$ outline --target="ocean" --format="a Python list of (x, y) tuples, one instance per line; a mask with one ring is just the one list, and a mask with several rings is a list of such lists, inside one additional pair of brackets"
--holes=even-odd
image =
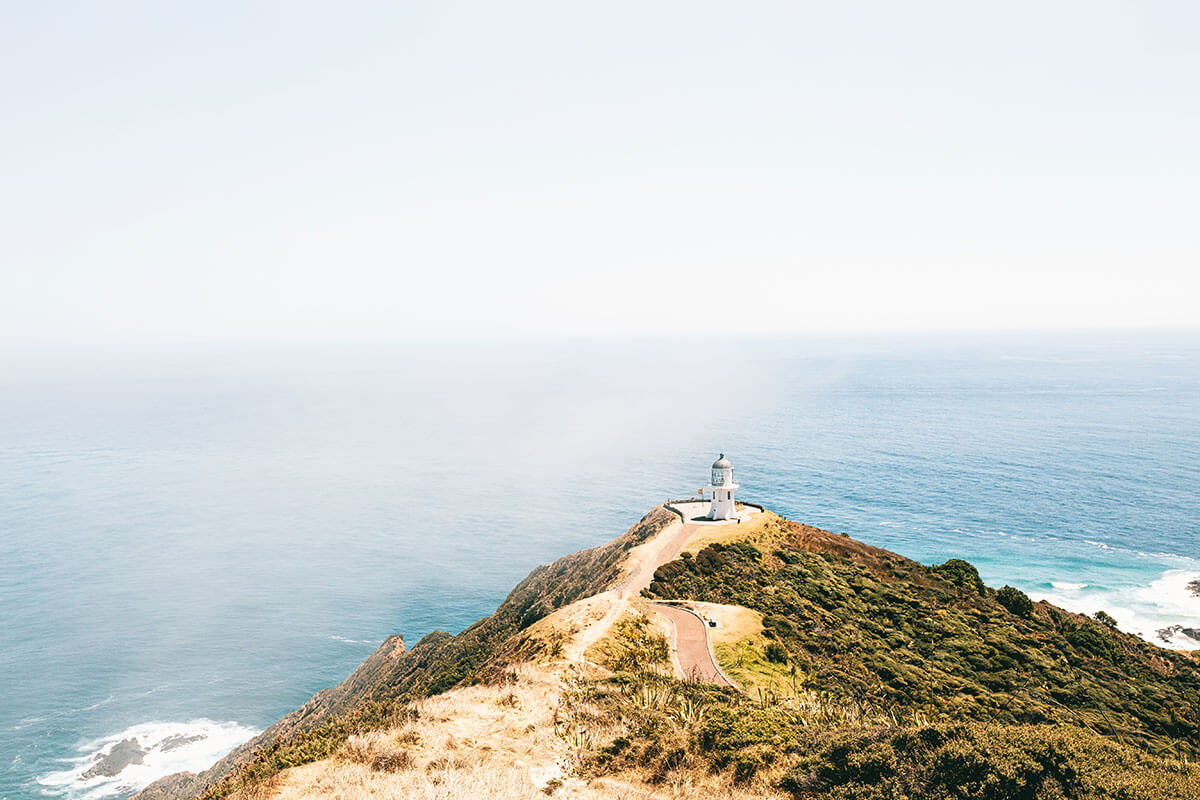
[[(350, 671), (387, 636), (400, 631), (410, 644), (434, 629), (457, 631), (490, 612), (532, 567), (618, 536), (658, 502), (695, 493), (719, 451), (734, 463), (740, 498), (932, 564), (956, 556), (973, 562), (989, 585), (1010, 584), (1075, 611), (1108, 611), (1122, 627), (1166, 647), (1200, 647), (1184, 629), (1200, 627), (1200, 601), (1186, 587), (1200, 572), (1200, 333), (1115, 333), (843, 339), (516, 342), (379, 345), (215, 345), (0, 358), (0, 800), (54, 796), (82, 800), (125, 796), (163, 773), (200, 769)], [(131, 738), (151, 752), (114, 775), (89, 773), (96, 759)]]

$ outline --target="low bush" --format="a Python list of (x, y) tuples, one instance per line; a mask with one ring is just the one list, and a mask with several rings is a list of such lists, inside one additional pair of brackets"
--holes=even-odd
[[(719, 656), (740, 659), (756, 656), (769, 671), (781, 654), (810, 689), (826, 693), (854, 712), (851, 719), (871, 719), (884, 712), (906, 720), (919, 715), (930, 722), (979, 721), (1006, 724), (1055, 722), (1084, 726), (1156, 753), (1164, 750), (1200, 758), (1200, 677), (1196, 662), (1185, 654), (1162, 649), (1089, 618), (1046, 606), (1044, 612), (1013, 586), (994, 591), (984, 588), (974, 567), (958, 558), (932, 567), (796, 525), (797, 539), (777, 538), (770, 559), (735, 543), (701, 550), (692, 562), (671, 562), (658, 569), (651, 590), (667, 597), (744, 606), (763, 614), (765, 648), (724, 647)], [(1140, 687), (1136, 701), (1130, 701), (1130, 686)], [(692, 566), (700, 560), (710, 565), (704, 570)]]
[(985, 588), (976, 568), (968, 562), (962, 559), (952, 558), (942, 564), (930, 568), (932, 573), (951, 584), (968, 589), (980, 595), (984, 594)]
[(1008, 610), (1017, 616), (1027, 618), (1033, 614), (1033, 603), (1025, 593), (1014, 587), (1007, 585), (997, 591), (997, 601)]
[(798, 798), (814, 800), (891, 800), (904, 797), (932, 800), (1034, 800), (1119, 798), (1123, 800), (1194, 800), (1200, 797), (1200, 768), (1180, 761), (1158, 759), (1086, 730), (1066, 725), (1006, 726), (979, 724), (951, 724), (925, 727), (846, 732), (814, 736), (813, 748), (781, 777), (780, 786)]

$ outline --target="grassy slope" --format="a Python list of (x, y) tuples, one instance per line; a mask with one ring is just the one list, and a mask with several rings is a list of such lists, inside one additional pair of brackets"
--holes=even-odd
[(514, 662), (530, 657), (542, 643), (521, 635), (531, 625), (561, 607), (609, 588), (623, 577), (621, 563), (626, 552), (676, 520), (675, 516), (660, 507), (651, 511), (621, 537), (605, 545), (563, 557), (552, 564), (538, 567), (516, 586), (494, 613), (456, 635), (438, 631), (425, 636), (413, 649), (397, 653), (396, 636), (389, 640), (344, 683), (332, 690), (325, 691), (199, 776), (168, 776), (140, 793), (137, 800), (202, 796), (212, 800), (226, 796), (243, 784), (266, 779), (283, 769), (327, 757), (355, 733), (389, 727), (403, 722), (410, 701), (443, 692), (453, 687), (497, 678)]
[[(1158, 757), (1074, 725), (1013, 725), (973, 722), (891, 724), (885, 717), (860, 717), (856, 708), (803, 692), (797, 703), (761, 702), (727, 690), (648, 678), (620, 677), (591, 686), (585, 709), (591, 726), (622, 730), (622, 734), (596, 743), (585, 755), (585, 773), (597, 776), (638, 774), (653, 787), (677, 785), (691, 775), (724, 775), (728, 785), (766, 793), (781, 790), (815, 800), (1050, 800), (1057, 798), (1143, 800), (1195, 800), (1200, 797), (1200, 769), (1178, 759)], [(674, 797), (669, 790), (655, 796)]]
[[(764, 796), (785, 792), (822, 800), (906, 798), (1000, 800), (1200, 798), (1200, 769), (1187, 761), (1197, 756), (1199, 677), (1188, 655), (1170, 652), (1045, 604), (1022, 605), (983, 586), (973, 568), (959, 561), (934, 569), (841, 536), (769, 516), (765, 525), (743, 529), (659, 568), (648, 594), (749, 608), (761, 615), (765, 628), (749, 640), (722, 642), (726, 658), (742, 657), (744, 667), (777, 690), (747, 694), (662, 677), (663, 644), (653, 629), (636, 615), (622, 618), (608, 641), (590, 651), (618, 672), (609, 679), (580, 682), (553, 701), (551, 728), (528, 734), (563, 750), (574, 789), (606, 797), (605, 781), (646, 787), (644, 797), (723, 796), (726, 790)], [(658, 509), (619, 540), (536, 569), (493, 614), (457, 636), (433, 633), (410, 651), (376, 664), (342, 698), (343, 711), (313, 719), (260, 743), (223, 773), (170, 796), (239, 794), (251, 798), (282, 768), (324, 759), (322, 769), (347, 772), (346, 798), (362, 796), (362, 780), (393, 797), (415, 774), (393, 779), (373, 772), (391, 767), (354, 766), (347, 738), (370, 731), (402, 731), (413, 724), (411, 702), (455, 686), (513, 677), (512, 666), (537, 655), (553, 655), (554, 642), (532, 636), (531, 624), (563, 606), (618, 582), (624, 553), (673, 521)], [(429, 770), (414, 746), (396, 743), (397, 752), (378, 761)], [(459, 753), (465, 764), (479, 754)]]
[[(658, 569), (648, 595), (741, 605), (764, 614), (763, 644), (775, 643), (774, 660), (757, 644), (726, 645), (723, 658), (741, 657), (745, 673), (781, 687), (758, 708), (716, 708), (696, 736), (719, 760), (763, 764), (767, 754), (808, 754), (793, 763), (789, 786), (807, 793), (842, 792), (838, 797), (877, 797), (863, 787), (888, 775), (892, 784), (938, 796), (934, 783), (951, 780), (967, 763), (988, 781), (1009, 773), (1009, 789), (1024, 771), (1058, 787), (1074, 786), (1078, 796), (1189, 797), (1198, 795), (1195, 771), (1172, 758), (1194, 759), (1200, 756), (1200, 676), (1190, 655), (1161, 649), (1090, 619), (1041, 603), (1022, 607), (1005, 594), (1013, 613), (964, 561), (931, 568), (835, 534), (779, 519), (748, 541), (718, 542)], [(829, 721), (796, 718), (794, 709), (823, 703)], [(1005, 793), (970, 792), (945, 796), (1008, 797)], [(1046, 777), (1060, 768), (1083, 776)], [(1119, 775), (1126, 775), (1135, 788), (1120, 789)], [(862, 730), (848, 732), (838, 713)]]

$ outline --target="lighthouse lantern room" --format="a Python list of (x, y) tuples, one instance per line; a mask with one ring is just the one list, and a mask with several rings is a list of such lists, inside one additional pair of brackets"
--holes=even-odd
[(706, 488), (713, 494), (708, 518), (714, 520), (722, 520), (735, 519), (737, 515), (734, 498), (734, 492), (738, 487), (733, 478), (732, 465), (722, 452), (718, 459), (712, 464), (711, 485)]

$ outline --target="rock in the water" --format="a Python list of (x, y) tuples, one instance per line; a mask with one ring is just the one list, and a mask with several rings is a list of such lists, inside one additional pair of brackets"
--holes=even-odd
[(1175, 634), (1182, 631), (1182, 626), (1174, 625), (1165, 628), (1157, 629), (1156, 632), (1157, 637), (1164, 643), (1169, 643)]
[(1159, 639), (1165, 643), (1170, 643), (1175, 636), (1181, 634), (1196, 641), (1200, 641), (1200, 629), (1178, 625), (1172, 625), (1161, 629), (1157, 629), (1156, 633)]
[(168, 752), (194, 742), (200, 741), (206, 738), (203, 734), (191, 735), (175, 734), (159, 742), (157, 746), (162, 752)]
[(1187, 585), (1187, 587), (1191, 592), (1194, 596), (1200, 597), (1200, 579), (1196, 579), (1191, 581)]
[(136, 739), (130, 738), (122, 741), (113, 746), (109, 753), (98, 757), (96, 763), (82, 774), (82, 778), (88, 779), (100, 776), (111, 777), (118, 775), (125, 767), (131, 764), (141, 764), (144, 757), (149, 751), (141, 747)]

